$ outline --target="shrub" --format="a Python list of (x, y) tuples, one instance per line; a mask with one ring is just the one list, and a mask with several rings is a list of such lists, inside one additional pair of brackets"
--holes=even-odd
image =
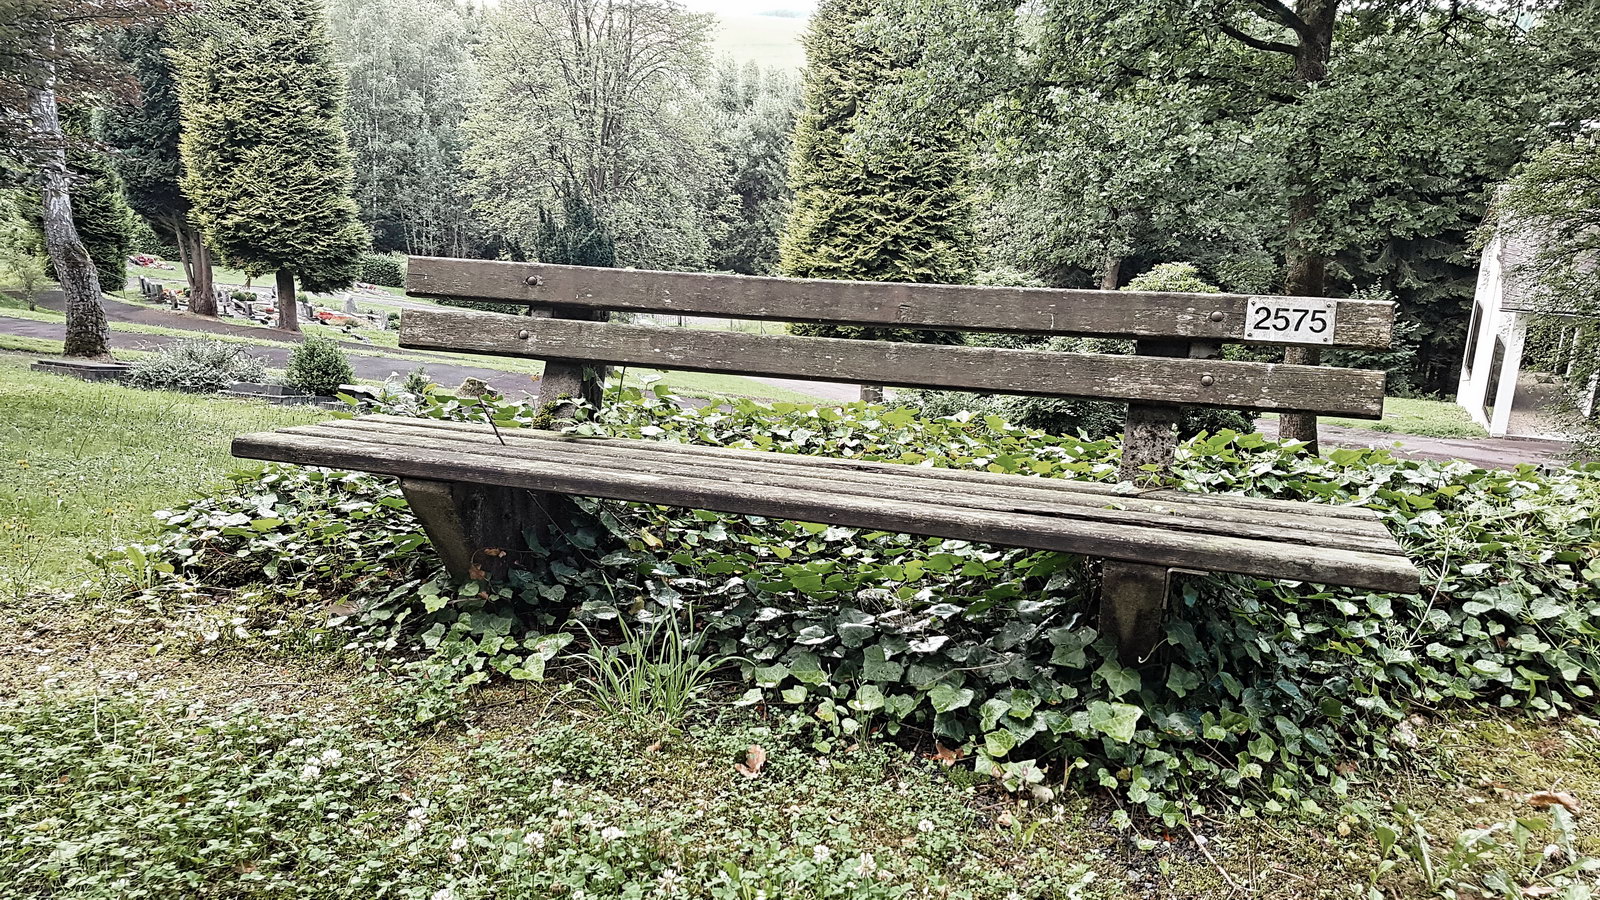
[(311, 394), (330, 396), (337, 392), (340, 385), (353, 382), (355, 374), (344, 352), (334, 340), (320, 336), (313, 336), (305, 339), (291, 354), (285, 374), (285, 383)]
[(235, 382), (260, 382), (265, 376), (265, 367), (261, 360), (250, 355), (242, 346), (213, 340), (189, 339), (164, 348), (134, 364), (131, 373), (131, 383), (140, 388), (177, 390), (193, 392), (216, 392)]
[(392, 287), (404, 287), (405, 280), (404, 257), (387, 254), (368, 253), (361, 257), (358, 264), (357, 280), (369, 284)]
[(1122, 290), (1127, 291), (1154, 292), (1220, 293), (1220, 289), (1202, 278), (1196, 266), (1183, 262), (1173, 262), (1160, 264), (1132, 279)]
[[(1411, 764), (1409, 716), (1469, 703), (1539, 716), (1593, 708), (1600, 662), (1600, 469), (1485, 471), (1460, 462), (1399, 460), (1380, 450), (1344, 450), (1310, 458), (1254, 434), (1225, 433), (1184, 445), (1172, 473), (1176, 489), (1358, 505), (1377, 511), (1425, 573), (1421, 595), (1398, 595), (1216, 574), (1185, 578), (1169, 612), (1163, 658), (1142, 669), (1125, 666), (1095, 629), (1093, 562), (1064, 554), (607, 501), (576, 501), (585, 511), (535, 563), (503, 585), (453, 585), (399, 548), (421, 543), (390, 483), (368, 476), (279, 469), (231, 496), (163, 515), (168, 531), (148, 553), (191, 577), (211, 577), (219, 563), (343, 578), (376, 652), (405, 641), (470, 659), (479, 681), (489, 670), (528, 680), (542, 676), (547, 648), (571, 609), (581, 623), (602, 623), (640, 607), (647, 622), (691, 605), (708, 628), (705, 655), (739, 656), (750, 687), (743, 699), (810, 731), (819, 753), (852, 744), (873, 729), (930, 736), (1014, 789), (1042, 780), (1048, 767), (1084, 788), (1102, 787), (1171, 824), (1212, 805), (1281, 811), (1312, 803), (1316, 792)], [(694, 409), (656, 392), (626, 389), (581, 432), (1105, 482), (1116, 478), (1117, 446), (1017, 428), (996, 416), (923, 420), (909, 410), (855, 405), (839, 408), (738, 400)], [(502, 429), (534, 421), (536, 407), (500, 401), (493, 412)], [(426, 415), (476, 419), (483, 410), (441, 394)], [(392, 520), (393, 541), (379, 527), (343, 525), (346, 508)]]

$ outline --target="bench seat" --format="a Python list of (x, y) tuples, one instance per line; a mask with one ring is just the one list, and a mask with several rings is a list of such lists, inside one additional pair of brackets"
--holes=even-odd
[(406, 479), (517, 488), (551, 494), (597, 497), (1065, 552), (1151, 566), (1222, 572), (1404, 593), (1418, 591), (1418, 572), (1375, 513), (1363, 508), (1167, 490), (1134, 491), (1123, 485), (640, 440), (584, 437), (529, 429), (494, 429), (487, 425), (376, 415), (237, 437), (232, 450), (239, 457), (369, 472)]

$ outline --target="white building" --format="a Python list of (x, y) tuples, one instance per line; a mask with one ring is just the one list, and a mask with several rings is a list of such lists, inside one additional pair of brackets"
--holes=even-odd
[[(1572, 366), (1565, 360), (1581, 329), (1578, 323), (1559, 329), (1556, 351), (1550, 359), (1530, 360), (1523, 355), (1529, 328), (1536, 318), (1548, 319), (1553, 313), (1536, 305), (1530, 277), (1521, 269), (1538, 254), (1537, 237), (1516, 229), (1500, 228), (1483, 253), (1456, 401), (1492, 436), (1566, 439), (1552, 411)], [(1595, 385), (1592, 380), (1587, 390), (1591, 415), (1595, 401)]]

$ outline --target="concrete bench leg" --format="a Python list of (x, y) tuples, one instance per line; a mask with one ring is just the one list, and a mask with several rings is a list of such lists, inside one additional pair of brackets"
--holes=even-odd
[(478, 574), (501, 578), (529, 550), (524, 535), (525, 529), (534, 529), (542, 541), (547, 531), (547, 513), (541, 501), (546, 497), (530, 491), (496, 486), (415, 479), (401, 479), (402, 492), (449, 572), (455, 577), (464, 579)]
[(1122, 665), (1137, 666), (1146, 662), (1163, 635), (1162, 626), (1170, 582), (1171, 571), (1167, 567), (1109, 560), (1104, 560), (1099, 616), (1099, 631), (1113, 638)]

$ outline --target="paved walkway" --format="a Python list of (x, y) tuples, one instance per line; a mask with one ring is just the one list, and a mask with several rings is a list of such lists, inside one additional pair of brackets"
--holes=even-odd
[[(1519, 463), (1550, 464), (1565, 464), (1570, 445), (1557, 441), (1511, 438), (1441, 438), (1391, 433), (1319, 423), (1319, 434), (1323, 448), (1386, 448), (1398, 457), (1435, 460), (1461, 459), (1485, 468), (1509, 468)], [(1259, 431), (1273, 437), (1277, 435), (1278, 421), (1262, 419), (1255, 422)]]

